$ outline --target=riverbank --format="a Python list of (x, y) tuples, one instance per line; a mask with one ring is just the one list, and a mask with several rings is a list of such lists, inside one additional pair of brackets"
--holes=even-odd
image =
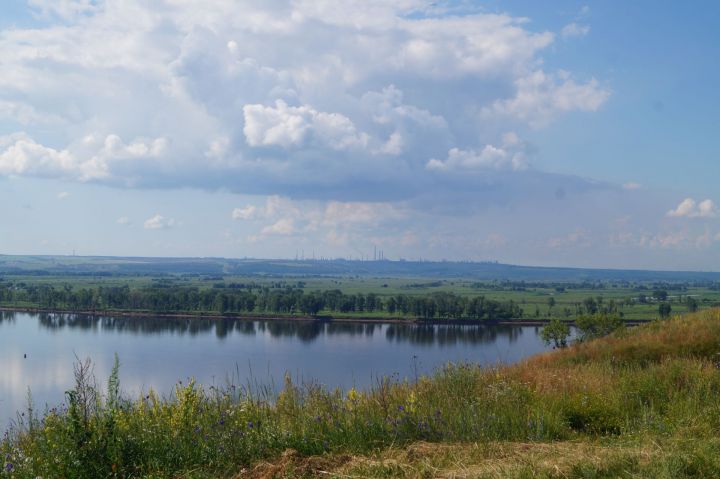
[[(141, 318), (146, 317), (176, 319), (190, 319), (221, 320), (228, 319), (252, 321), (256, 320), (269, 321), (289, 321), (350, 323), (373, 324), (417, 324), (440, 325), (507, 325), (530, 326), (545, 326), (551, 319), (536, 319), (530, 320), (521, 318), (505, 320), (446, 319), (429, 319), (386, 317), (340, 316), (323, 315), (319, 316), (287, 315), (241, 314), (237, 313), (225, 314), (192, 313), (186, 312), (166, 312), (107, 310), (83, 310), (77, 311), (71, 310), (29, 307), (0, 307), (0, 312), (40, 314), (68, 314), (90, 316), (129, 317)], [(623, 321), (627, 325), (634, 325), (646, 323), (654, 320), (654, 318), (635, 319)], [(574, 325), (574, 319), (563, 319), (567, 324)]]
[[(716, 364), (720, 334), (720, 311), (714, 310), (621, 331), (610, 337), (543, 354), (513, 366), (489, 368), (466, 365), (450, 366), (414, 382), (380, 381), (367, 391), (337, 391), (310, 384), (297, 385), (288, 379), (279, 397), (270, 397), (265, 390), (204, 388), (193, 383), (180, 386), (170, 399), (152, 393), (137, 399), (118, 396), (117, 374), (108, 382), (108, 392), (100, 397), (84, 366), (77, 369), (77, 387), (68, 396), (68, 409), (50, 411), (41, 419), (29, 417), (2, 442), (1, 451), (15, 478), (54, 477), (152, 477), (156, 478), (265, 477), (298, 477), (299, 473), (327, 477), (426, 477), (435, 466), (439, 472), (455, 457), (461, 457), (467, 472), (510, 456), (498, 471), (517, 463), (528, 466), (498, 477), (525, 477), (532, 468), (542, 466), (539, 456), (545, 450), (559, 461), (565, 451), (577, 451), (553, 474), (552, 463), (545, 468), (550, 477), (684, 477), (718, 477), (720, 473), (720, 408), (717, 401), (720, 377)], [(655, 443), (663, 452), (653, 461), (642, 450)], [(426, 443), (434, 444), (426, 461), (419, 449)], [(602, 447), (610, 453), (595, 456)]]

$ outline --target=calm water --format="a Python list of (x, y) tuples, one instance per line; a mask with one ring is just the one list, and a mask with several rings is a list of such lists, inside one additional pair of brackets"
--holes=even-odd
[(328, 323), (288, 321), (262, 321), (95, 317), (72, 315), (0, 313), (0, 430), (6, 427), (10, 418), (27, 404), (27, 392), (30, 388), (37, 409), (62, 404), (64, 392), (73, 385), (72, 368), (75, 358), (92, 358), (96, 377), (102, 385), (111, 371), (115, 352), (120, 356), (120, 376), (123, 392), (135, 394), (153, 388), (164, 394), (170, 393), (176, 381), (193, 377), (202, 384), (226, 385), (229, 379), (236, 384), (246, 384), (249, 378), (264, 385), (281, 384), (286, 371), (298, 380), (314, 380), (331, 387), (366, 387), (380, 376), (391, 375), (412, 378), (417, 374), (427, 373), (448, 362), (470, 361), (484, 364), (509, 363), (547, 349), (538, 336), (539, 328), (532, 326), (480, 326)]

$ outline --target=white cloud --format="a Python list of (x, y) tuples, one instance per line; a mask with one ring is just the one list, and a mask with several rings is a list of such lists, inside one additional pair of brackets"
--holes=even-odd
[(368, 135), (358, 132), (350, 119), (341, 114), (320, 112), (308, 106), (294, 107), (288, 106), (283, 100), (277, 100), (274, 107), (268, 107), (261, 105), (245, 105), (243, 109), (245, 121), (244, 133), (248, 144), (253, 147), (278, 145), (286, 148), (303, 146), (308, 142), (314, 141), (320, 146), (325, 146), (335, 150), (341, 150), (364, 147), (368, 141)]
[[(542, 69), (542, 57), (557, 35), (534, 28), (527, 19), (412, 0), (393, 2), (371, 0), (240, 2), (187, 0), (169, 2), (69, 0), (32, 0), (31, 6), (48, 20), (33, 28), (15, 27), (0, 34), (0, 56), (3, 60), (3, 74), (0, 78), (0, 116), (11, 123), (5, 131), (26, 132), (0, 148), (0, 175), (31, 176), (135, 187), (191, 187), (351, 201), (372, 189), (381, 201), (401, 194), (412, 196), (412, 186), (429, 181), (457, 181), (449, 177), (437, 180), (424, 168), (429, 158), (444, 158), (453, 148), (479, 157), (494, 137), (495, 127), (478, 111), (506, 118), (509, 130), (527, 123), (542, 127), (564, 112), (597, 110), (610, 93), (595, 80), (580, 81), (567, 74)], [(47, 123), (63, 124), (48, 135)]]
[(59, 124), (65, 121), (59, 116), (52, 113), (40, 113), (32, 106), (20, 101), (14, 101), (0, 100), (0, 118), (2, 118), (14, 121), (23, 126), (42, 124)]
[(290, 218), (281, 218), (271, 225), (265, 227), (260, 231), (264, 235), (291, 235), (296, 232), (294, 219)]
[(547, 74), (541, 70), (537, 70), (515, 81), (516, 91), (513, 98), (494, 101), (492, 107), (483, 109), (483, 116), (488, 117), (499, 115), (512, 117), (525, 122), (535, 127), (547, 126), (559, 113), (575, 111), (596, 111), (610, 97), (610, 91), (600, 86), (596, 78), (584, 83), (577, 83), (568, 72), (561, 72), (555, 75)]
[(173, 227), (177, 225), (177, 223), (174, 219), (165, 217), (157, 213), (156, 215), (146, 220), (143, 225), (145, 229), (152, 230), (164, 229), (168, 229)]
[(590, 31), (590, 25), (579, 24), (575, 22), (566, 25), (562, 28), (561, 32), (562, 38), (581, 37), (586, 36)]
[(239, 208), (235, 208), (232, 212), (232, 218), (236, 220), (249, 220), (253, 219), (257, 216), (258, 212), (258, 208), (253, 205), (246, 205), (245, 207)]
[(70, 193), (64, 191), (59, 193), (58, 192), (57, 197), (60, 201), (61, 200), (67, 199), (70, 195)]
[(0, 174), (49, 178), (59, 178), (80, 181), (89, 181), (107, 178), (112, 172), (114, 168), (123, 169), (129, 162), (157, 158), (163, 155), (167, 149), (168, 141), (160, 138), (151, 141), (137, 140), (127, 145), (116, 135), (109, 135), (101, 140), (89, 134), (70, 148), (60, 150), (39, 144), (23, 133), (0, 138)]
[(128, 217), (125, 216), (118, 218), (116, 221), (117, 224), (122, 225), (128, 225), (130, 224), (130, 220)]
[(529, 166), (526, 150), (527, 146), (515, 132), (509, 132), (503, 135), (501, 146), (486, 145), (480, 150), (463, 150), (456, 148), (449, 149), (446, 160), (430, 159), (426, 165), (427, 169), (440, 171), (463, 170), (496, 170), (519, 171), (526, 170)]
[(686, 198), (674, 209), (667, 212), (667, 216), (680, 218), (684, 217), (689, 218), (714, 218), (718, 216), (718, 208), (710, 198), (697, 203), (695, 199), (691, 198)]
[(429, 170), (438, 170), (442, 171), (453, 170), (465, 170), (488, 169), (502, 170), (506, 169), (518, 171), (526, 169), (528, 165), (523, 153), (519, 152), (511, 153), (502, 148), (495, 147), (491, 145), (487, 145), (480, 151), (468, 150), (461, 150), (456, 148), (450, 149), (446, 160), (431, 159), (426, 166)]
[(0, 174), (10, 175), (43, 177), (48, 178), (56, 177), (74, 179), (82, 181), (106, 176), (103, 165), (91, 160), (87, 161), (78, 160), (69, 150), (59, 150), (38, 144), (23, 134), (16, 134), (0, 139)]

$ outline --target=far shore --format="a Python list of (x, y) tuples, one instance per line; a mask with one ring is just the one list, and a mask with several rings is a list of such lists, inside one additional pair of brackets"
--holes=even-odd
[[(268, 321), (293, 321), (380, 324), (426, 324), (439, 325), (443, 324), (454, 325), (509, 325), (532, 326), (543, 326), (548, 323), (550, 319), (531, 319), (489, 320), (461, 319), (430, 319), (387, 317), (352, 317), (324, 315), (313, 316), (295, 315), (282, 316), (276, 315), (249, 314), (229, 313), (225, 314), (174, 312), (128, 311), (106, 310), (72, 310), (26, 307), (0, 307), (0, 312), (12, 312), (42, 314), (75, 314), (87, 316), (142, 317), (151, 317), (173, 319), (197, 319), (216, 320), (229, 319), (251, 321), (255, 320)], [(654, 319), (634, 319), (625, 320), (625, 324), (630, 325), (640, 324), (652, 321)], [(565, 320), (569, 324), (574, 324), (575, 320)]]

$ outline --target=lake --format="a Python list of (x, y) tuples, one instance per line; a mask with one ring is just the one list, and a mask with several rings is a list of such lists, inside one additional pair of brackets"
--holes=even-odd
[(194, 378), (203, 385), (249, 384), (281, 385), (286, 371), (297, 381), (315, 381), (332, 388), (367, 387), (384, 375), (412, 379), (418, 375), (430, 373), (447, 362), (472, 362), (488, 365), (513, 362), (548, 349), (538, 335), (540, 327), (516, 325), (449, 325), (393, 324), (274, 320), (215, 320), (144, 317), (109, 317), (57, 314), (4, 313), (0, 313), (0, 431), (5, 429), (18, 410), (25, 409), (29, 389), (37, 411), (63, 403), (65, 391), (73, 386), (73, 364), (77, 359), (91, 358), (99, 385), (104, 385), (112, 368), (115, 354), (119, 355), (121, 389), (128, 394), (135, 395), (152, 388), (163, 394), (169, 394), (177, 382)]

